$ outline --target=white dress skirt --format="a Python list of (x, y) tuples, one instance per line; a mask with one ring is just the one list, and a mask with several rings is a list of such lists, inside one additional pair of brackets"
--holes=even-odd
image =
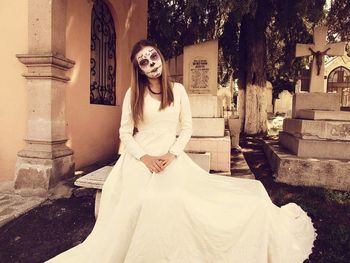
[[(175, 83), (173, 88), (174, 96), (174, 104), (161, 111), (158, 110), (160, 102), (146, 93), (145, 97), (144, 120), (138, 127), (138, 132), (133, 136), (134, 125), (131, 117), (130, 96), (130, 88), (125, 94), (120, 131), (120, 137), (127, 151), (121, 155), (108, 177), (103, 187), (98, 218), (91, 233), (84, 242), (58, 255), (46, 262), (79, 263), (241, 263), (302, 263), (311, 253), (316, 234), (311, 220), (299, 206), (293, 203), (278, 207), (272, 203), (263, 185), (258, 180), (242, 179), (210, 174), (196, 165), (183, 150), (192, 135), (192, 120), (188, 96), (182, 84)], [(139, 159), (146, 153), (155, 156), (163, 155), (170, 151), (178, 156), (161, 173), (151, 173)], [(180, 121), (181, 133), (176, 138), (176, 130)]]

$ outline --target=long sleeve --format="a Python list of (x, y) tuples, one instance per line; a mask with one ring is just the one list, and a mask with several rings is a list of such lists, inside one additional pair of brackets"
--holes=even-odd
[(119, 131), (119, 136), (121, 141), (124, 145), (128, 153), (129, 153), (135, 157), (136, 159), (140, 159), (142, 156), (146, 154), (146, 153), (142, 148), (135, 140), (133, 136), (134, 124), (134, 122), (132, 116), (131, 107), (130, 103), (131, 89), (129, 88), (126, 93), (124, 99), (122, 109), (121, 123)]
[(174, 154), (177, 156), (183, 151), (190, 139), (192, 134), (192, 116), (191, 112), (189, 99), (186, 91), (183, 85), (179, 84), (176, 84), (180, 86), (180, 120), (180, 127), (181, 129), (179, 135), (173, 145), (170, 147), (169, 152)]

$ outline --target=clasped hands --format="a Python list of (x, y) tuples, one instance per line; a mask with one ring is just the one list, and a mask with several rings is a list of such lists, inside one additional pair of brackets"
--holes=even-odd
[(141, 157), (140, 159), (147, 167), (151, 172), (155, 172), (158, 173), (162, 171), (175, 159), (175, 155), (169, 152), (165, 154), (160, 156), (152, 156), (147, 154)]

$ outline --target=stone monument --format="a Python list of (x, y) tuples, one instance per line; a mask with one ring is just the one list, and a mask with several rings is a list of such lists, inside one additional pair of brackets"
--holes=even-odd
[(297, 45), (297, 56), (304, 52), (306, 56), (307, 50), (317, 55), (314, 55), (313, 67), (311, 75), (311, 82), (310, 93), (298, 93), (293, 96), (292, 115), (292, 119), (285, 119), (283, 125), (283, 130), (279, 135), (279, 144), (271, 142), (266, 142), (264, 148), (272, 169), (276, 172), (276, 181), (297, 185), (321, 186), (341, 190), (350, 190), (350, 112), (340, 111), (341, 98), (340, 94), (332, 93), (324, 93), (325, 90), (323, 78), (324, 67), (323, 58), (324, 54), (341, 55), (345, 53), (345, 43), (325, 44), (325, 39), (327, 31), (327, 27), (319, 27), (314, 29), (314, 35), (315, 45)]
[(313, 55), (313, 59), (311, 73), (310, 92), (326, 92), (326, 88), (324, 84), (324, 55), (337, 56), (341, 56), (345, 55), (345, 44), (344, 42), (328, 44), (327, 41), (327, 32), (328, 28), (325, 26), (314, 27), (314, 32), (313, 36), (314, 42), (313, 44), (296, 44), (296, 57), (309, 56)]
[(229, 133), (225, 129), (225, 122), (223, 116), (223, 99), (217, 96), (217, 91), (218, 45), (218, 41), (212, 40), (204, 43), (188, 46), (184, 48), (183, 69), (183, 75), (184, 85), (188, 92), (193, 120), (193, 131), (192, 138), (184, 150), (190, 153), (196, 152), (203, 153), (210, 153), (210, 170), (226, 172), (230, 172), (230, 153), (231, 145)]

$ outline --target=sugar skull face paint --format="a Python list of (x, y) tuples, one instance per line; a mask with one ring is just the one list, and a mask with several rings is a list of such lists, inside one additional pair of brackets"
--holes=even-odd
[(142, 49), (136, 54), (136, 58), (139, 66), (140, 68), (148, 78), (157, 78), (161, 76), (162, 72), (162, 62), (160, 56), (156, 50), (152, 47), (151, 46), (147, 46)]

